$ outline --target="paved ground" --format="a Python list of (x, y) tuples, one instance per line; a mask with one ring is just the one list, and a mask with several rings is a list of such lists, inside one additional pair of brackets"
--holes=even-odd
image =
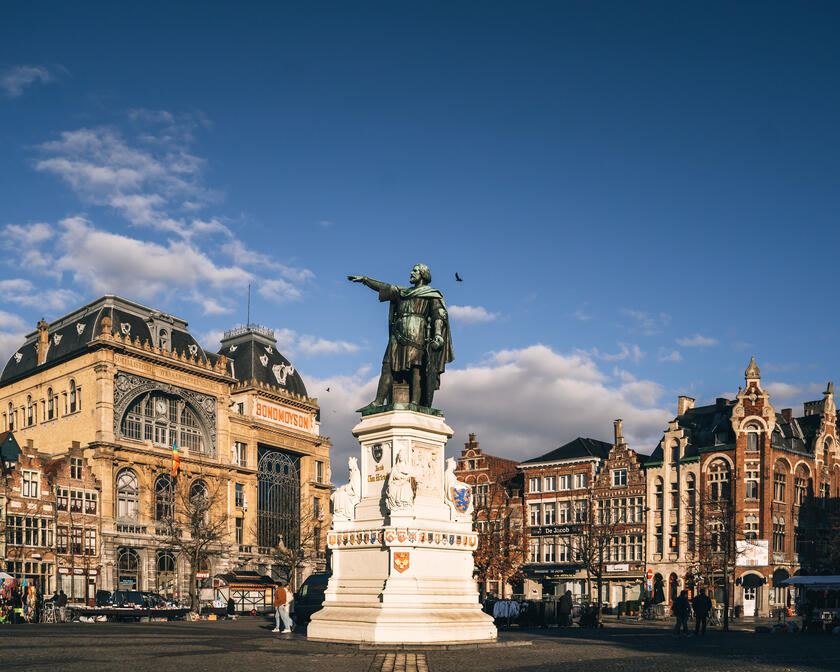
[(502, 632), (496, 646), (448, 650), (389, 651), (362, 649), (349, 645), (309, 643), (302, 634), (280, 635), (271, 632), (274, 623), (248, 617), (235, 622), (202, 622), (27, 625), (0, 627), (0, 670), (66, 672), (112, 670), (133, 670), (155, 672), (212, 670), (216, 672), (261, 671), (297, 672), (463, 672), (467, 670), (533, 672), (547, 670), (577, 671), (712, 672), (819, 671), (840, 669), (840, 638), (827, 635), (777, 635), (752, 633), (755, 622), (739, 622), (732, 633), (711, 632), (705, 637), (675, 638), (663, 623), (609, 623), (603, 630), (593, 631), (576, 628)]

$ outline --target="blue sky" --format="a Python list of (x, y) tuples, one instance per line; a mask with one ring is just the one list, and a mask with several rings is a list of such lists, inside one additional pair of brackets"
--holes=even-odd
[(334, 439), (337, 458), (353, 450), (353, 409), (371, 400), (384, 344), (386, 310), (369, 290), (344, 280), (350, 272), (406, 285), (411, 265), (425, 261), (451, 307), (456, 359), (437, 398), (455, 432), (453, 451), (475, 430), (485, 450), (513, 457), (536, 456), (580, 434), (609, 440), (614, 417), (621, 417), (634, 447), (649, 452), (683, 392), (704, 401), (735, 392), (754, 353), (778, 408), (818, 397), (828, 379), (840, 380), (833, 295), (838, 232), (840, 10), (835, 3), (154, 3), (43, 3), (4, 7), (0, 21), (0, 232), (6, 255), (0, 282), (0, 351), (7, 358), (43, 313), (49, 320), (106, 292), (117, 293), (188, 319), (193, 332), (210, 348), (221, 331), (245, 321), (247, 286), (252, 285), (252, 319), (277, 330), (280, 343), (323, 406), (323, 432)]

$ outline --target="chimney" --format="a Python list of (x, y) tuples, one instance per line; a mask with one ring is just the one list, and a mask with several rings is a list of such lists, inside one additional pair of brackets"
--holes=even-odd
[(688, 410), (694, 408), (695, 399), (681, 394), (678, 398), (678, 411), (677, 415), (681, 416)]
[(479, 447), (479, 443), (476, 439), (476, 434), (471, 432), (468, 436), (468, 441), (464, 445), (466, 450), (472, 450), (477, 452)]
[(781, 410), (781, 414), (786, 423), (790, 423), (792, 420), (792, 408), (784, 408)]
[(33, 439), (26, 439), (26, 448), (30, 449), (34, 448), (34, 443)]
[(614, 422), (614, 442), (615, 446), (620, 446), (624, 444), (623, 436), (622, 431), (622, 420), (617, 418)]
[(46, 359), (49, 341), (48, 325), (43, 316), (37, 325), (38, 334), (37, 347), (37, 364), (39, 365), (43, 364)]
[(72, 441), (71, 444), (72, 449), (76, 450), (80, 449), (81, 445), (79, 441)]

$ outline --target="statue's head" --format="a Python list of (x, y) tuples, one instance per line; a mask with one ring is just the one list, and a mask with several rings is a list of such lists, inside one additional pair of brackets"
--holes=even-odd
[(416, 264), (411, 271), (410, 280), (411, 284), (416, 285), (422, 284), (423, 285), (427, 285), (431, 283), (431, 273), (429, 267), (424, 264)]
[(454, 458), (450, 457), (446, 459), (446, 470), (449, 471), (454, 471), (454, 470), (456, 466), (456, 462)]
[(351, 470), (357, 468), (358, 468), (358, 462), (356, 457), (355, 457), (350, 456), (348, 460), (348, 465)]

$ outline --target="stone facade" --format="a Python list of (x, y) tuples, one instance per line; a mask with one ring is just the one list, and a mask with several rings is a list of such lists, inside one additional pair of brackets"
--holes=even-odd
[[(273, 332), (253, 325), (226, 333), (219, 354), (203, 350), (186, 330), (186, 322), (116, 296), (105, 296), (49, 324), (42, 322), (10, 359), (0, 379), (0, 430), (12, 430), (22, 445), (29, 442), (46, 456), (82, 457), (84, 470), (98, 486), (98, 527), (96, 565), (96, 589), (130, 588), (186, 595), (188, 564), (166, 547), (161, 518), (166, 496), (176, 498), (201, 481), (214, 493), (214, 514), (227, 520), (227, 539), (215, 548), (208, 566), (200, 568), (202, 586), (212, 587), (213, 576), (232, 569), (252, 569), (278, 576), (283, 574), (274, 549), (281, 541), (288, 546), (296, 538), (307, 539), (296, 582), (312, 571), (325, 567), (325, 540), (319, 529), (329, 529), (329, 439), (320, 435), (318, 399), (309, 397), (294, 367), (276, 351)], [(167, 496), (167, 482), (172, 478), (173, 443), (179, 444), (180, 470)], [(56, 473), (63, 478), (69, 462)]]

